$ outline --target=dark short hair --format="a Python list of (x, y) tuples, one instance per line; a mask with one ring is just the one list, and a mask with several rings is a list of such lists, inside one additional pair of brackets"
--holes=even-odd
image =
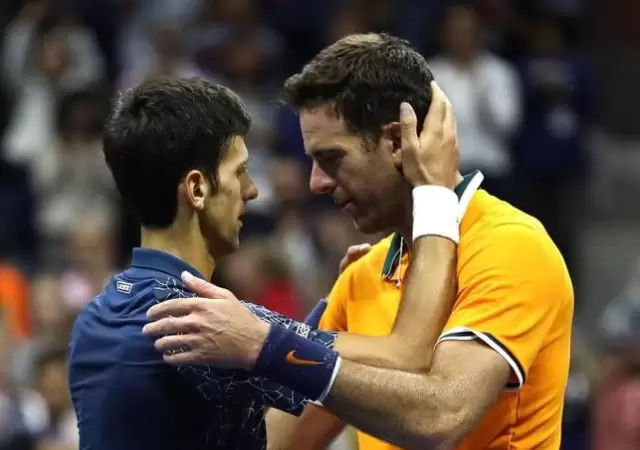
[(202, 78), (179, 79), (157, 78), (143, 83), (125, 92), (118, 100), (105, 126), (103, 136), (105, 158), (124, 202), (144, 228), (167, 228), (172, 224), (177, 213), (177, 187), (188, 170), (199, 169), (206, 173), (214, 182), (222, 154), (234, 136), (246, 136), (250, 126), (250, 117), (242, 100), (229, 89)]
[(380, 136), (382, 125), (398, 120), (400, 102), (409, 102), (415, 110), (421, 125), (430, 104), (432, 91), (430, 86), (433, 76), (423, 56), (406, 41), (386, 34), (354, 34), (343, 38), (318, 53), (299, 73), (292, 76), (284, 83), (283, 102), (298, 110), (331, 104), (352, 132), (375, 138)]

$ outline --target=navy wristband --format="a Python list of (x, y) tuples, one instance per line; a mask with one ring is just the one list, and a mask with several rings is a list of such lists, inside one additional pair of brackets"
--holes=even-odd
[(270, 332), (255, 364), (253, 372), (277, 382), (299, 393), (312, 400), (319, 399), (331, 382), (338, 357), (338, 353), (319, 344), (299, 336), (295, 331), (272, 324)]

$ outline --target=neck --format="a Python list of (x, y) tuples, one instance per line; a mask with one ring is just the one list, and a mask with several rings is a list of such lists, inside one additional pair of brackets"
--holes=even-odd
[[(403, 225), (394, 231), (400, 234), (403, 238), (405, 244), (408, 250), (411, 250), (412, 238), (413, 210), (413, 205), (411, 199), (408, 203), (408, 208), (406, 209), (405, 218)], [(463, 181), (463, 176), (459, 173), (457, 173), (456, 178), (456, 187)]]
[(189, 264), (195, 268), (204, 276), (208, 279), (211, 279), (215, 268), (215, 259), (209, 254), (207, 244), (200, 233), (192, 233), (187, 230), (170, 227), (162, 230), (142, 228), (141, 233), (141, 247), (165, 252), (174, 256)]

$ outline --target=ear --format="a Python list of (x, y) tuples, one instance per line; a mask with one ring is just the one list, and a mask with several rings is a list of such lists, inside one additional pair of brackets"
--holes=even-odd
[(207, 177), (199, 170), (191, 170), (186, 175), (183, 182), (185, 197), (189, 206), (198, 211), (204, 210), (206, 198), (210, 195), (211, 187)]
[(393, 161), (397, 168), (402, 168), (401, 157), (401, 132), (402, 134), (401, 124), (398, 122), (391, 122), (383, 127), (384, 138), (390, 142), (391, 146), (391, 153)]

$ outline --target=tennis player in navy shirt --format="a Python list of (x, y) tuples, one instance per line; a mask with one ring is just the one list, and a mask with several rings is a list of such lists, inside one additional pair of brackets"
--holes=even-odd
[[(215, 260), (237, 249), (242, 214), (247, 202), (257, 197), (257, 188), (246, 169), (248, 154), (243, 138), (249, 129), (250, 120), (242, 101), (229, 90), (201, 79), (159, 80), (145, 82), (125, 93), (118, 101), (105, 127), (104, 138), (105, 158), (124, 202), (141, 223), (141, 248), (134, 249), (130, 266), (111, 280), (102, 292), (79, 315), (74, 325), (70, 345), (70, 388), (78, 419), (81, 450), (149, 450), (266, 449), (265, 410), (270, 406), (295, 414), (302, 412), (306, 399), (289, 389), (245, 371), (201, 366), (171, 366), (165, 363), (152, 338), (143, 334), (147, 310), (153, 305), (168, 299), (193, 297), (180, 280), (183, 271), (210, 280), (215, 267)], [(334, 334), (315, 330), (257, 305), (244, 304), (263, 320), (294, 330), (300, 335), (333, 347), (335, 340)]]

